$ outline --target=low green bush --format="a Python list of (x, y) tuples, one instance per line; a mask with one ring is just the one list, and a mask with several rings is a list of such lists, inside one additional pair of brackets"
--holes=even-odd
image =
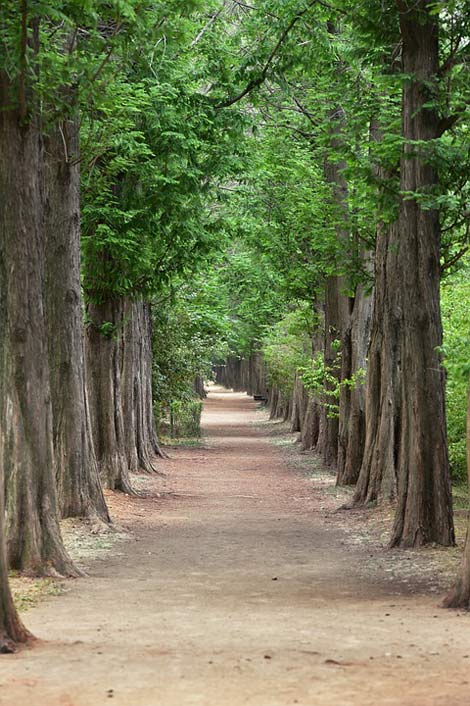
[(465, 438), (466, 416), (466, 401), (467, 389), (470, 373), (470, 264), (466, 264), (462, 270), (451, 276), (446, 280), (442, 288), (442, 308), (444, 335), (443, 351), (444, 355), (444, 362), (447, 372), (447, 389), (446, 393), (449, 454), (453, 482), (465, 482), (466, 476), (466, 443)]
[(203, 404), (200, 400), (177, 400), (170, 403), (170, 434), (171, 438), (200, 438), (201, 434), (201, 416)]

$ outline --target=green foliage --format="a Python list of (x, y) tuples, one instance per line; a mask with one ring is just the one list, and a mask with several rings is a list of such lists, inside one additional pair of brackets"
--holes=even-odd
[(315, 354), (309, 366), (300, 368), (299, 372), (302, 382), (305, 387), (312, 395), (316, 396), (322, 405), (326, 410), (328, 416), (334, 418), (339, 416), (339, 401), (342, 388), (346, 388), (355, 389), (357, 386), (365, 384), (366, 372), (363, 368), (359, 368), (350, 378), (346, 378), (340, 379), (341, 365), (341, 358), (340, 341), (335, 341), (333, 347), (335, 357), (332, 364), (326, 364), (324, 356), (321, 352)]
[(206, 379), (210, 377), (212, 360), (224, 358), (228, 350), (227, 340), (230, 332), (230, 321), (216, 281), (200, 272), (190, 283), (175, 285), (163, 296), (155, 300), (153, 308), (154, 316), (153, 336), (154, 340), (154, 396), (157, 418), (161, 419), (168, 414), (172, 403), (176, 401), (189, 402), (195, 397), (194, 385), (195, 377), (199, 375)]
[[(287, 393), (297, 373), (333, 415), (337, 413), (340, 385), (362, 385), (363, 370), (339, 384), (340, 350), (332, 367), (317, 353), (311, 362), (312, 332), (321, 324), (312, 317), (312, 302), (322, 298), (327, 277), (342, 276), (346, 292), (353, 297), (358, 283), (371, 283), (363, 255), (374, 250), (377, 225), (396, 219), (399, 190), (399, 163), (404, 147), (401, 135), (401, 89), (405, 80), (399, 62), (399, 18), (396, 2), (386, 1), (314, 3), (303, 0), (259, 0), (255, 3), (228, 3), (221, 0), (33, 0), (27, 3), (26, 47), (20, 2), (3, 0), (0, 7), (0, 73), (8, 79), (10, 103), (25, 114), (22, 119), (40, 118), (44, 133), (77, 116), (80, 129), (80, 153), (64, 155), (81, 166), (83, 281), (86, 298), (100, 302), (115, 297), (143, 297), (154, 300), (155, 395), (158, 415), (162, 418), (173, 405), (192, 405), (194, 376), (210, 374), (211, 361), (263, 349), (271, 382)], [(434, 11), (440, 15), (441, 72), (428, 87), (428, 105), (442, 119), (443, 133), (436, 140), (408, 144), (439, 173), (439, 187), (404, 196), (419, 201), (423, 208), (438, 210), (443, 228), (442, 259), (449, 280), (443, 288), (444, 351), (448, 377), (448, 422), (453, 475), (463, 474), (465, 395), (469, 372), (468, 266), (455, 273), (470, 242), (470, 160), (468, 56), (469, 2), (457, 0), (450, 3), (434, 2)], [(326, 173), (334, 164), (344, 182), (341, 195)], [(102, 325), (102, 335), (114, 336), (112, 323)]]
[(200, 438), (201, 434), (201, 424), (202, 402), (199, 400), (174, 400), (170, 406), (170, 436), (173, 438), (185, 439)]
[(301, 303), (298, 307), (284, 316), (281, 320), (268, 329), (262, 341), (262, 349), (268, 372), (268, 379), (271, 385), (275, 385), (288, 396), (292, 391), (296, 374), (302, 367), (307, 365), (311, 354), (311, 341), (313, 326), (312, 309), (305, 303)]
[(466, 474), (465, 429), (466, 411), (466, 398), (470, 375), (470, 268), (468, 262), (461, 270), (446, 281), (442, 289), (442, 303), (444, 334), (444, 362), (447, 372), (447, 415), (449, 451), (452, 472), (454, 479), (464, 481)]
[(190, 51), (197, 30), (191, 5), (184, 9), (182, 3), (167, 3), (170, 10), (161, 27), (162, 15), (154, 5), (148, 9), (147, 25), (138, 28), (120, 48), (115, 60), (107, 64), (101, 92), (94, 96), (92, 111), (87, 97), (83, 107), (82, 145), (84, 285), (87, 296), (98, 301), (117, 296), (151, 296), (163, 289), (177, 276), (189, 277), (218, 246), (219, 217), (212, 207), (214, 196), (211, 180), (238, 168), (236, 138), (244, 122), (235, 115), (229, 120), (214, 111), (214, 106), (201, 91), (202, 84), (210, 79), (199, 66), (195, 71), (196, 54)]

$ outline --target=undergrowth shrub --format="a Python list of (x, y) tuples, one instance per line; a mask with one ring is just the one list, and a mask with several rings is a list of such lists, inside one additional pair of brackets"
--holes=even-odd
[(443, 285), (441, 298), (444, 334), (444, 343), (443, 348), (444, 362), (447, 372), (447, 388), (446, 392), (449, 456), (453, 481), (461, 484), (466, 480), (466, 444), (465, 440), (467, 387), (469, 383), (470, 369), (470, 264), (467, 264), (463, 269), (447, 279)]
[(203, 404), (200, 400), (177, 400), (170, 403), (170, 434), (171, 438), (200, 438), (201, 434), (201, 416)]

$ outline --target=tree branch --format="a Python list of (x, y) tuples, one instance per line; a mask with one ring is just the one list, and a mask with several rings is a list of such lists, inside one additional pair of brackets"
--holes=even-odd
[(191, 43), (191, 47), (197, 45), (204, 35), (209, 29), (216, 21), (225, 9), (225, 3), (217, 12), (213, 14), (203, 28), (199, 32), (195, 38)]
[(238, 94), (218, 104), (216, 107), (220, 109), (229, 107), (240, 101), (252, 91), (262, 85), (266, 79), (268, 71), (277, 53), (283, 44), (289, 34), (295, 25), (319, 0), (314, 0), (308, 4), (306, 8), (295, 15), (283, 31), (277, 42), (271, 51), (265, 64), (260, 74), (257, 78), (251, 80), (243, 90)]
[(461, 259), (469, 250), (469, 246), (464, 246), (461, 250), (456, 253), (451, 259), (443, 263), (441, 267), (441, 271), (444, 271), (448, 269)]
[(439, 136), (443, 135), (446, 131), (451, 129), (466, 113), (469, 106), (465, 105), (460, 108), (454, 113), (445, 117), (441, 118), (438, 125), (438, 134)]

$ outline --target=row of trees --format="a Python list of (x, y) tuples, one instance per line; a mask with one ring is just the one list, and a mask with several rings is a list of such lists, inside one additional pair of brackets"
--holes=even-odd
[(7, 0), (0, 7), (0, 406), (0, 496), (6, 512), (0, 507), (0, 650), (8, 651), (28, 637), (13, 607), (6, 577), (9, 567), (31, 575), (77, 576), (79, 572), (63, 547), (59, 519), (72, 516), (110, 523), (102, 486), (132, 494), (131, 471), (154, 472), (160, 451), (155, 428), (152, 382), (155, 378), (151, 302), (168, 299), (172, 288), (192, 277), (217, 247), (218, 215), (212, 209), (213, 178), (235, 173), (238, 161), (236, 140), (244, 121), (217, 108), (220, 94), (227, 95), (226, 79), (208, 95), (209, 85), (224, 73), (224, 61), (205, 40), (209, 12), (221, 10), (220, 3), (139, 0), (43, 2)]
[[(464, 3), (365, 3), (354, 10), (346, 3), (311, 8), (312, 16), (297, 30), (295, 47), (289, 47), (289, 62), (278, 61), (276, 78), (261, 90), (253, 107), (260, 120), (262, 134), (254, 136), (256, 154), (250, 180), (236, 186), (236, 208), (244, 210), (242, 247), (258, 273), (265, 264), (277, 279), (276, 294), (257, 288), (267, 319), (254, 307), (248, 315), (236, 304), (234, 311), (241, 328), (241, 344), (217, 375), (230, 386), (264, 394), (258, 351), (264, 350), (271, 414), (292, 420), (292, 431), (300, 431), (304, 449), (315, 449), (327, 463), (336, 467), (338, 484), (355, 485), (352, 506), (394, 502), (396, 510), (389, 546), (412, 547), (435, 543), (447, 546), (455, 544), (445, 405), (445, 361), (453, 380), (468, 379), (468, 330), (461, 330), (458, 350), (443, 347), (440, 295), (441, 279), (460, 269), (460, 278), (469, 277), (465, 257), (468, 247), (468, 146), (467, 109), (468, 9)], [(462, 578), (448, 605), (469, 605), (469, 542)], [(460, 396), (460, 418), (465, 418), (465, 403)], [(304, 57), (309, 46), (314, 46), (315, 56)], [(247, 321), (252, 335), (246, 342)], [(284, 306), (275, 302), (281, 292)]]
[[(347, 1), (259, 0), (252, 4), (231, 0), (67, 0), (42, 2), (6, 0), (0, 7), (0, 469), (6, 511), (0, 513), (0, 645), (4, 651), (28, 637), (12, 606), (7, 579), (8, 566), (32, 574), (78, 575), (62, 543), (59, 520), (68, 515), (110, 522), (101, 486), (132, 493), (131, 471), (154, 471), (159, 452), (151, 390), (162, 404), (224, 350), (244, 354), (257, 351), (269, 327), (290, 315), (289, 332), (305, 328), (296, 380), (298, 419), (308, 444), (340, 467), (344, 483), (359, 480), (357, 502), (398, 498), (393, 544), (453, 543), (452, 513), (444, 414), (444, 378), (440, 362), (439, 280), (443, 267), (454, 267), (467, 243), (466, 52), (468, 37), (466, 2), (366, 2), (359, 10)], [(365, 406), (362, 387), (342, 382), (360, 379), (370, 337)], [(278, 386), (276, 408), (288, 408), (286, 393)], [(318, 365), (323, 372), (322, 393), (316, 393)], [(330, 415), (339, 388), (339, 413)], [(310, 370), (312, 346), (317, 368)]]

